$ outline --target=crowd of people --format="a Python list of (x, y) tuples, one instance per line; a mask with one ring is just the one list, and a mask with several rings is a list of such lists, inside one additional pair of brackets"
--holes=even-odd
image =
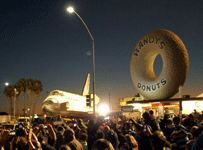
[(122, 116), (119, 118), (114, 118), (106, 120), (100, 118), (94, 119), (89, 119), (87, 125), (84, 124), (82, 119), (77, 119), (77, 125), (75, 126), (63, 124), (55, 126), (51, 123), (39, 124), (31, 128), (26, 121), (22, 124), (19, 124), (19, 128), (12, 135), (10, 130), (3, 130), (0, 137), (0, 148), (6, 150), (30, 150), (34, 149), (39, 150), (203, 150), (203, 123), (194, 112), (186, 116), (174, 116), (171, 118), (169, 114), (165, 114), (163, 119), (158, 119), (153, 113), (152, 111), (142, 113), (142, 118), (137, 120), (133, 118), (126, 118)]

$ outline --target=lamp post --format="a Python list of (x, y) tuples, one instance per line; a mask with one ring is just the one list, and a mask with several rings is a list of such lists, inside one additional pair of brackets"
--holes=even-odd
[(14, 88), (14, 104), (13, 117), (15, 123), (15, 108), (16, 98), (17, 90), (18, 89)]
[(67, 8), (67, 9), (69, 13), (74, 13), (77, 15), (82, 22), (83, 24), (86, 28), (89, 34), (92, 41), (92, 56), (93, 70), (93, 114), (95, 117), (95, 65), (94, 50), (94, 39), (89, 30), (86, 24), (83, 20), (79, 15), (77, 12), (75, 12), (75, 10), (71, 7)]

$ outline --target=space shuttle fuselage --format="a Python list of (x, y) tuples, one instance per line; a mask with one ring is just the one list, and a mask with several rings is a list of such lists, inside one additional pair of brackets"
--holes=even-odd
[(86, 96), (83, 96), (66, 92), (58, 90), (53, 90), (49, 95), (44, 101), (42, 106), (43, 112), (50, 112), (55, 113), (53, 112), (59, 113), (61, 110), (61, 112), (68, 111), (83, 111), (86, 105)]
[[(88, 112), (93, 111), (91, 105), (91, 101), (89, 102), (87, 102), (87, 98), (89, 94), (90, 75), (89, 73), (87, 76), (87, 78), (81, 95), (67, 92), (59, 90), (55, 90), (50, 93), (47, 98), (43, 101), (42, 108), (43, 113), (54, 115), (55, 114), (65, 114), (77, 112)], [(100, 101), (99, 100), (98, 96), (96, 102)], [(87, 105), (90, 103), (90, 106)]]

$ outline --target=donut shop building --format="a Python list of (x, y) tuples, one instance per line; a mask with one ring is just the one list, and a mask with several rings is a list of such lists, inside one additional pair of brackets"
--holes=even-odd
[(195, 111), (193, 110), (195, 109), (199, 112), (203, 111), (203, 96), (200, 95), (197, 97), (190, 98), (187, 94), (184, 98), (173, 98), (169, 99), (153, 100), (143, 100), (142, 97), (135, 97), (121, 98), (120, 100), (120, 104), (122, 111), (125, 111), (127, 107), (128, 108), (132, 108), (131, 111), (134, 112), (141, 112), (141, 114), (145, 112), (146, 111), (153, 110), (153, 111), (156, 116), (163, 117), (165, 113), (172, 114), (170, 115), (177, 114), (189, 114)]

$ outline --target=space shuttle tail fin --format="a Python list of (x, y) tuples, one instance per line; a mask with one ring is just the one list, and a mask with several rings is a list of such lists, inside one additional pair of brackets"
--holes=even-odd
[(90, 73), (88, 73), (87, 76), (83, 89), (82, 94), (82, 96), (89, 95), (89, 91), (90, 81)]

